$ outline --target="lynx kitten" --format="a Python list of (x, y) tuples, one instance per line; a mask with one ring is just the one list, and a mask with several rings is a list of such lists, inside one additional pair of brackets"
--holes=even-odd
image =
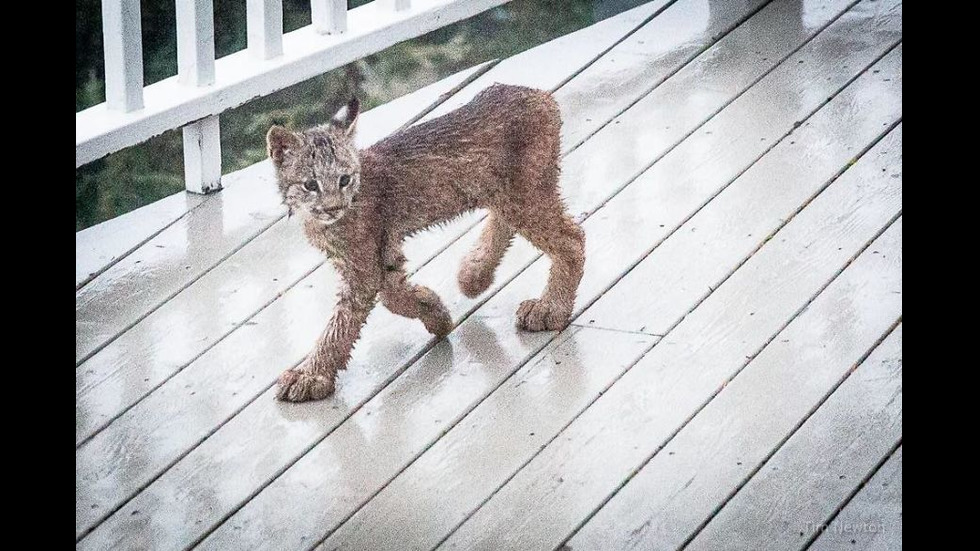
[(445, 337), (453, 328), (453, 321), (439, 297), (431, 289), (408, 282), (401, 243), (409, 235), (477, 208), (490, 210), (479, 241), (459, 267), (458, 282), (465, 296), (474, 297), (488, 289), (503, 255), (517, 232), (550, 257), (552, 265), (543, 296), (522, 302), (517, 309), (517, 327), (528, 331), (561, 330), (568, 324), (584, 265), (584, 233), (566, 213), (558, 190), (560, 113), (549, 92), (499, 84), (489, 87), (464, 106), (441, 117), (407, 128), (360, 152), (352, 141), (360, 105), (355, 97), (328, 124), (296, 133), (274, 125), (267, 134), (268, 151), (276, 171), (279, 189), (290, 212), (300, 214), (307, 239), (328, 256), (344, 280), (335, 312), (311, 353), (300, 365), (283, 373), (278, 382), (278, 399), (290, 401), (320, 400), (333, 392), (337, 370), (345, 368), (356, 340), (377, 299), (393, 313), (420, 320), (431, 334)]

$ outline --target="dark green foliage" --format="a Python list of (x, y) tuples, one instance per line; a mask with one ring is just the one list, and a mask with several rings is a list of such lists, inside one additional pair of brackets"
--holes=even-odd
[[(226, 112), (221, 115), (222, 161), (225, 174), (266, 158), (264, 139), (266, 130), (274, 122), (297, 128), (321, 122), (354, 91), (362, 100), (362, 109), (370, 109), (466, 68), (494, 58), (504, 58), (595, 22), (593, 14), (603, 0), (516, 0), (472, 18), (397, 45), (359, 61)], [(183, 189), (181, 133), (177, 129), (76, 170), (76, 231), (129, 211)], [(76, 0), (76, 112), (104, 101), (100, 0)], [(149, 84), (176, 74), (175, 0), (142, 1), (142, 19), (145, 83)], [(215, 0), (216, 53), (219, 58), (246, 47), (245, 0)], [(309, 0), (283, 0), (285, 32), (310, 24)], [(349, 5), (355, 8), (368, 0), (352, 0)]]

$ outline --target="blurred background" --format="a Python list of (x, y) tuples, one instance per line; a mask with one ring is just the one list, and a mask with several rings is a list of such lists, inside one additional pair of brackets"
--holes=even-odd
[[(385, 103), (464, 69), (494, 58), (505, 58), (641, 4), (647, 0), (515, 0), (471, 18), (396, 45), (371, 56), (221, 114), (222, 170), (225, 174), (265, 159), (264, 133), (273, 122), (296, 128), (319, 124), (354, 92), (361, 99), (364, 110)], [(76, 169), (76, 232), (184, 189), (181, 132), (179, 128)], [(104, 101), (101, 0), (76, 0), (76, 112)], [(145, 86), (177, 74), (175, 0), (145, 0), (141, 2)], [(246, 47), (246, 0), (214, 0), (216, 57), (228, 55)], [(284, 32), (311, 24), (309, 0), (283, 0)], [(370, 0), (349, 0), (350, 9), (366, 3)]]

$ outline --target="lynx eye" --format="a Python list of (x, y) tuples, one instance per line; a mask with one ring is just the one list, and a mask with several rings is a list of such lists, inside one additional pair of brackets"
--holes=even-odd
[(340, 176), (339, 181), (339, 188), (343, 189), (344, 188), (350, 183), (352, 179), (350, 175), (345, 174), (345, 175)]
[(304, 182), (303, 186), (307, 191), (314, 192), (318, 192), (319, 190), (316, 180), (311, 179)]

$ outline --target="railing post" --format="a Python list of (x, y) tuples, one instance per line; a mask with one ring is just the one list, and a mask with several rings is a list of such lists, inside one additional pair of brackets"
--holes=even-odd
[(396, 11), (402, 11), (407, 10), (411, 8), (411, 0), (375, 0), (381, 2), (383, 6), (389, 9)]
[(199, 121), (183, 127), (183, 141), (185, 182), (189, 191), (197, 193), (208, 193), (221, 189), (221, 156), (219, 122), (218, 116), (210, 116)]
[(247, 39), (248, 49), (255, 58), (264, 60), (280, 56), (283, 52), (282, 39), (283, 23), (282, 0), (247, 0)]
[(143, 70), (140, 0), (102, 0), (103, 37), (105, 66), (106, 103), (108, 109), (125, 112), (137, 110), (143, 108)]
[(347, 0), (311, 0), (311, 6), (312, 22), (316, 32), (322, 34), (336, 34), (345, 32), (347, 29)]
[[(178, 81), (189, 86), (205, 86), (213, 84), (215, 79), (214, 21), (212, 0), (176, 0), (178, 51)], [(188, 192), (205, 193), (221, 190), (221, 164), (220, 129), (218, 116), (214, 115), (185, 126), (183, 130), (183, 139), (185, 183)]]

